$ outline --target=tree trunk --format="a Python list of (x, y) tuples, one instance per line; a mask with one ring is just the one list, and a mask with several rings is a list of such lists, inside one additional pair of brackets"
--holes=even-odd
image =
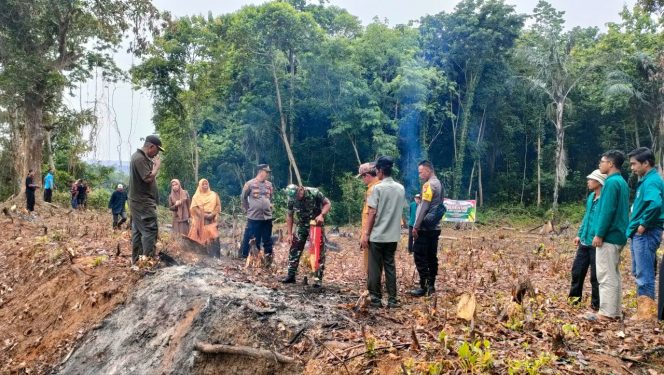
[(22, 191), (23, 182), (21, 175), (25, 161), (25, 156), (23, 148), (23, 125), (21, 125), (18, 116), (18, 110), (14, 108), (8, 111), (11, 135), (10, 140), (11, 149), (14, 156), (13, 158), (12, 173), (10, 174), (13, 178), (12, 188), (13, 194), (17, 194)]
[(564, 140), (565, 130), (563, 122), (563, 118), (565, 101), (564, 99), (556, 103), (556, 118), (555, 123), (556, 137), (555, 160), (555, 173), (553, 199), (553, 210), (557, 212), (559, 198), (560, 188), (564, 186), (567, 174), (566, 157), (564, 146)]
[(478, 207), (482, 207), (483, 205), (483, 192), (482, 173), (482, 168), (481, 163), (482, 162), (478, 161), (478, 182), (479, 198)]
[[(36, 182), (41, 178), (41, 167), (43, 159), (43, 143), (44, 139), (43, 116), (43, 101), (39, 94), (33, 93), (25, 94), (24, 101), (25, 125), (23, 128), (21, 153), (24, 158), (22, 167), (16, 170), (22, 180), (27, 175), (28, 171), (32, 169), (37, 177)], [(22, 183), (21, 192), (25, 192), (25, 187)], [(39, 193), (35, 196), (41, 196)]]
[(476, 160), (473, 164), (473, 166), (471, 169), (471, 173), (470, 173), (468, 190), (467, 194), (467, 198), (470, 199), (472, 190), (473, 182), (475, 167), (477, 163), (477, 161)]
[(192, 165), (194, 181), (197, 184), (199, 180), (199, 169), (200, 163), (198, 147), (197, 140), (197, 132), (192, 123), (191, 133), (192, 147), (192, 159), (193, 165)]
[(281, 92), (279, 85), (279, 81), (274, 60), (272, 60), (271, 65), (273, 80), (275, 87), (277, 109), (278, 109), (280, 120), (280, 124), (279, 131), (286, 150), (290, 165), (291, 165), (297, 179), (298, 185), (302, 185), (302, 181), (299, 169), (298, 169), (295, 158), (292, 151), (287, 132), (287, 120), (283, 111)]
[(538, 126), (537, 152), (537, 207), (539, 208), (541, 205), (541, 136), (542, 138), (541, 129), (541, 122)]
[(349, 139), (354, 151), (358, 164), (358, 166), (362, 164), (361, 158), (360, 158), (357, 146), (356, 141), (354, 138), (349, 135)]
[(468, 128), (472, 112), (472, 108), (474, 103), (474, 97), (477, 84), (479, 80), (477, 76), (471, 76), (471, 78), (468, 82), (468, 87), (466, 93), (466, 99), (465, 104), (463, 107), (463, 118), (459, 132), (458, 151), (457, 157), (455, 161), (454, 179), (454, 183), (452, 191), (454, 199), (458, 199), (460, 192), (463, 175), (463, 167), (465, 159), (465, 155), (467, 139)]
[(48, 157), (48, 166), (54, 170), (55, 170), (54, 160), (53, 156), (52, 139), (51, 140), (52, 135), (52, 131), (50, 128), (46, 130), (46, 138)]
[(524, 150), (524, 159), (523, 163), (524, 163), (522, 179), (522, 187), (520, 203), (522, 205), (524, 204), (524, 200), (525, 184), (526, 180), (527, 162), (528, 139), (527, 134), (526, 133), (525, 139)]

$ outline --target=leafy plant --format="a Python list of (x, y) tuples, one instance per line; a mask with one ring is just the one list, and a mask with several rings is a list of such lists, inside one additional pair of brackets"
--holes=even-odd
[(457, 350), (457, 354), (459, 358), (459, 363), (461, 367), (468, 372), (477, 373), (488, 370), (493, 367), (493, 354), (490, 350), (490, 341), (486, 340), (476, 340), (474, 343), (462, 342)]
[(101, 265), (107, 260), (107, 256), (99, 256), (95, 258), (94, 259), (91, 264), (93, 268), (94, 267), (97, 267)]
[(523, 360), (508, 360), (508, 374), (511, 375), (523, 374), (534, 375), (540, 374), (540, 370), (541, 368), (550, 364), (558, 358), (556, 356), (547, 352), (548, 353), (542, 353), (536, 358), (532, 358), (528, 357)]

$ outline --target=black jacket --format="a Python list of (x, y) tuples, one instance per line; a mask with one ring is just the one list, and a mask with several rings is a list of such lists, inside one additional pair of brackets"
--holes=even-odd
[(112, 214), (120, 214), (125, 208), (125, 204), (127, 200), (127, 194), (124, 192), (122, 192), (115, 190), (112, 195), (109, 202), (108, 208), (112, 209)]

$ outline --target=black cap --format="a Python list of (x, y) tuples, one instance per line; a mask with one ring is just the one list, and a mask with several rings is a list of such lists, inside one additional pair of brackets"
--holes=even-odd
[(162, 144), (160, 138), (156, 135), (150, 135), (145, 138), (145, 142), (148, 142), (156, 146), (161, 152), (165, 152), (165, 150), (166, 149), (162, 148)]
[(268, 172), (271, 172), (271, 170), (268, 164), (260, 164), (256, 166), (258, 171), (264, 170)]
[(378, 169), (390, 168), (393, 166), (394, 162), (392, 158), (388, 156), (381, 156), (376, 160), (375, 164), (375, 168)]

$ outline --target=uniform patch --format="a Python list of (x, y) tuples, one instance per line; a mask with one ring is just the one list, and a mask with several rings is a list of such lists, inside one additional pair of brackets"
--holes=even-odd
[(423, 201), (431, 202), (433, 197), (433, 191), (430, 186), (429, 182), (428, 182), (423, 185), (421, 197)]

